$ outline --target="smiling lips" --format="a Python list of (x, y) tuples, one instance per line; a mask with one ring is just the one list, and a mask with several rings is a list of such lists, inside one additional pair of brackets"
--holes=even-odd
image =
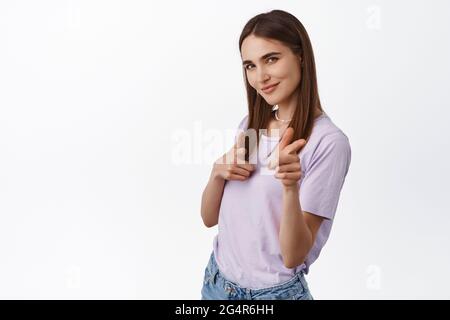
[(263, 92), (266, 93), (270, 93), (275, 90), (277, 86), (280, 83), (275, 83), (277, 84), (270, 85), (263, 88), (262, 89)]

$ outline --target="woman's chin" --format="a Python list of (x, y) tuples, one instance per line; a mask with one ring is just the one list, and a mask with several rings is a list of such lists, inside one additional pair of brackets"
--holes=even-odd
[(275, 106), (273, 105), (279, 104), (277, 103), (281, 100), (280, 99), (271, 97), (267, 97), (265, 98), (264, 98), (266, 102), (270, 105)]
[(267, 103), (270, 104), (276, 104), (279, 99), (272, 95), (262, 95), (262, 96)]

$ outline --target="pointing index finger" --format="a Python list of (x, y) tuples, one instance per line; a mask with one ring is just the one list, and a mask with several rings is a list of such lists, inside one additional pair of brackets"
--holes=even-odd
[(279, 144), (279, 149), (282, 150), (291, 143), (292, 140), (294, 135), (294, 131), (292, 127), (288, 127), (283, 134)]
[(304, 139), (299, 139), (295, 141), (287, 146), (285, 149), (289, 154), (294, 153), (298, 153), (298, 151), (302, 148), (303, 148), (306, 143), (306, 140)]

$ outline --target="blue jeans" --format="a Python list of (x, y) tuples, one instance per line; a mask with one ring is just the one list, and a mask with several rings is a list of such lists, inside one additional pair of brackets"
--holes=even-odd
[(203, 285), (201, 292), (201, 300), (314, 300), (309, 290), (303, 271), (298, 272), (294, 277), (287, 281), (271, 287), (259, 289), (254, 289), (244, 288), (229, 280), (227, 280), (219, 270), (214, 256), (214, 252), (212, 252), (207, 266), (205, 270)]

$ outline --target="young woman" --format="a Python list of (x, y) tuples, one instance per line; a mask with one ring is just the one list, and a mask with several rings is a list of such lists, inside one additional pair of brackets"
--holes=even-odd
[[(318, 257), (329, 236), (340, 194), (351, 160), (351, 150), (348, 138), (333, 122), (323, 110), (319, 99), (313, 50), (306, 30), (297, 18), (285, 11), (275, 10), (252, 17), (245, 26), (239, 40), (239, 44), (248, 99), (248, 113), (240, 123), (235, 145), (230, 151), (215, 162), (208, 182), (202, 196), (201, 216), (206, 227), (218, 226), (219, 231), (214, 239), (212, 252), (205, 270), (201, 299), (313, 299), (305, 278), (310, 266)], [(246, 143), (244, 133), (248, 134), (252, 130), (257, 133), (255, 142)]]

